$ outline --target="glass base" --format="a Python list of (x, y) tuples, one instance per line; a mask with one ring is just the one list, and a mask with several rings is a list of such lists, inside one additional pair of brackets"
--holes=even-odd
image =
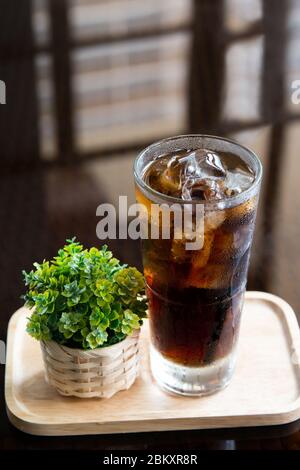
[(209, 365), (200, 367), (188, 367), (171, 361), (162, 356), (152, 345), (150, 353), (152, 375), (157, 382), (159, 386), (170, 393), (178, 394), (188, 396), (200, 396), (214, 393), (226, 387), (229, 383), (232, 377), (234, 371), (236, 355), (234, 350), (230, 355), (218, 360)]

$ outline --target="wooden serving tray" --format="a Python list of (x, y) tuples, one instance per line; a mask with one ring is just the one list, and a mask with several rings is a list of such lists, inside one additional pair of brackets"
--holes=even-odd
[(25, 432), (38, 435), (74, 435), (155, 431), (284, 424), (300, 418), (300, 337), (298, 324), (292, 308), (283, 300), (273, 295), (259, 292), (247, 292), (240, 335), (237, 368), (232, 381), (226, 389), (213, 395), (195, 398), (169, 395), (161, 390), (153, 380), (149, 369), (148, 350), (148, 324), (144, 325), (142, 335), (142, 360), (140, 376), (129, 390), (120, 392), (109, 399), (85, 399), (65, 397), (61, 396), (45, 382), (40, 345), (25, 332), (26, 317), (29, 311), (22, 307), (13, 315), (9, 323), (8, 336), (5, 392), (8, 416), (10, 420), (16, 427)]

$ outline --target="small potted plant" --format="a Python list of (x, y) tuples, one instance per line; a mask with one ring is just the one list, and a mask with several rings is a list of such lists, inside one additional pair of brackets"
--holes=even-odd
[(118, 391), (129, 388), (136, 379), (138, 368), (138, 343), (140, 327), (145, 316), (147, 306), (144, 294), (144, 280), (142, 275), (136, 268), (121, 264), (104, 245), (101, 249), (84, 249), (80, 243), (72, 239), (64, 246), (52, 260), (34, 264), (35, 269), (28, 273), (23, 271), (27, 291), (24, 297), (25, 305), (32, 309), (27, 325), (27, 332), (41, 342), (47, 381), (56, 388), (60, 394), (81, 397), (109, 397)]

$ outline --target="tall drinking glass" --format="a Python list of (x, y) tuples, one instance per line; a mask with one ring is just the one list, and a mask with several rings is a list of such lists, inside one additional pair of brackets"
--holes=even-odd
[[(135, 162), (134, 171), (137, 201), (146, 208), (145, 215), (149, 230), (142, 242), (142, 253), (148, 300), (151, 341), (151, 367), (154, 378), (165, 390), (185, 395), (204, 395), (221, 389), (229, 383), (234, 370), (241, 315), (247, 278), (247, 273), (262, 172), (260, 161), (252, 151), (230, 140), (218, 137), (202, 135), (190, 135), (165, 139), (150, 146), (140, 153)], [(163, 223), (163, 210), (154, 221), (153, 204), (168, 208), (175, 204), (191, 214), (193, 231), (201, 230), (198, 238), (201, 242), (197, 250), (191, 249), (187, 243), (189, 236), (185, 233), (179, 238), (172, 229), (169, 237), (164, 237), (160, 226), (157, 237), (151, 238), (151, 225)], [(195, 223), (196, 206), (201, 208), (202, 224)], [(175, 216), (169, 218), (170, 228), (174, 229)], [(172, 177), (172, 167), (176, 170)]]

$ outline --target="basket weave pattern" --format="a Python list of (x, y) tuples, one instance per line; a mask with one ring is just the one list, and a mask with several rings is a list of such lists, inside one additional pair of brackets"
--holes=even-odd
[(139, 357), (139, 330), (135, 330), (133, 334), (127, 337), (122, 341), (111, 346), (90, 350), (75, 349), (64, 346), (52, 341), (41, 341), (41, 347), (44, 361), (46, 378), (47, 382), (56, 388), (59, 393), (65, 396), (74, 396), (82, 398), (90, 398), (94, 397), (109, 398), (118, 391), (128, 389), (134, 382), (138, 373)]

